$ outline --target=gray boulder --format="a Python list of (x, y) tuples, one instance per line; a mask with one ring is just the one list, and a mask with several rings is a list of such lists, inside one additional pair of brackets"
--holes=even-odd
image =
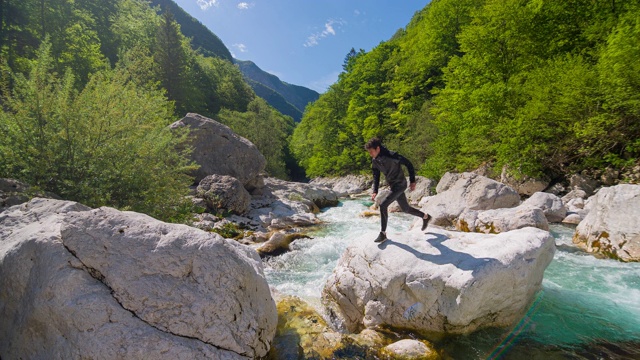
[(208, 209), (215, 212), (218, 209), (223, 208), (228, 210), (237, 214), (242, 214), (248, 211), (251, 199), (251, 196), (241, 183), (240, 181), (230, 176), (224, 175), (210, 175), (201, 180), (197, 188), (197, 196), (205, 201)]
[(538, 208), (542, 210), (549, 223), (559, 223), (567, 216), (567, 210), (562, 199), (553, 194), (544, 192), (536, 192), (523, 202), (520, 206), (534, 208)]
[(0, 357), (8, 359), (27, 358), (86, 359), (251, 359), (265, 355), (274, 336), (277, 319), (275, 305), (263, 274), (261, 262), (256, 252), (247, 247), (188, 226), (164, 223), (142, 214), (118, 211), (110, 208), (91, 209), (76, 203), (56, 200), (34, 199), (22, 205), (15, 206), (0, 214), (0, 316)]
[(483, 176), (472, 173), (457, 174), (453, 173), (446, 173), (436, 187), (437, 195), (426, 198), (421, 202), (423, 212), (428, 213), (434, 218), (430, 224), (444, 226), (455, 226), (458, 219), (463, 212), (470, 210), (485, 210), (514, 207), (520, 204), (520, 198), (518, 193), (508, 186)]
[(598, 253), (624, 261), (640, 261), (640, 212), (640, 185), (623, 184), (611, 187), (601, 188), (598, 193), (589, 199), (589, 212), (577, 227), (572, 241), (590, 252)]
[(350, 195), (354, 195), (362, 193), (370, 189), (372, 185), (372, 176), (362, 175), (347, 175), (349, 176), (331, 178), (323, 177), (319, 177), (311, 180), (310, 183), (312, 185), (328, 187), (338, 194), (339, 197), (345, 197)]
[(216, 121), (194, 113), (189, 113), (183, 118), (169, 126), (173, 129), (188, 127), (190, 131), (190, 144), (193, 148), (192, 160), (201, 167), (194, 174), (196, 184), (207, 176), (215, 174), (232, 176), (237, 179), (244, 185), (254, 186), (255, 178), (265, 169), (266, 161), (264, 157), (253, 143), (235, 133), (228, 127)]
[(467, 232), (473, 232), (490, 233), (495, 234), (528, 227), (533, 227), (549, 231), (549, 225), (544, 213), (540, 208), (525, 206), (521, 205), (517, 207), (487, 210), (482, 211), (472, 210), (467, 210), (461, 214), (456, 223), (456, 229)]

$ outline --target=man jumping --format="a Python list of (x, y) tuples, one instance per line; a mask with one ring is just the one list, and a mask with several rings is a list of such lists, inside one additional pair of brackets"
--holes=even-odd
[(432, 216), (412, 207), (408, 203), (405, 193), (407, 186), (406, 177), (400, 165), (404, 165), (409, 172), (410, 183), (408, 188), (412, 191), (415, 190), (416, 184), (414, 167), (410, 161), (398, 153), (389, 150), (382, 145), (380, 139), (374, 137), (365, 144), (365, 148), (369, 153), (372, 158), (373, 184), (372, 201), (376, 198), (378, 191), (380, 179), (380, 173), (383, 173), (391, 189), (391, 194), (380, 204), (381, 226), (381, 232), (374, 242), (382, 242), (386, 240), (386, 231), (388, 219), (388, 207), (393, 201), (397, 201), (403, 212), (423, 218), (422, 231), (426, 229)]

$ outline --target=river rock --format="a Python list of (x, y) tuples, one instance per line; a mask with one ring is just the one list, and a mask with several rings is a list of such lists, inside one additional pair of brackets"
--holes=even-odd
[(228, 127), (216, 121), (194, 113), (188, 113), (184, 118), (171, 124), (170, 129), (189, 127), (190, 132), (189, 136), (190, 140), (189, 145), (194, 148), (190, 158), (201, 167), (193, 173), (196, 184), (207, 176), (215, 174), (232, 176), (252, 189), (256, 186), (256, 177), (266, 168), (266, 160), (254, 144), (234, 132)]
[(598, 193), (589, 199), (588, 204), (589, 212), (577, 227), (573, 238), (573, 242), (583, 247), (588, 251), (600, 253), (610, 257), (624, 261), (640, 261), (640, 185), (623, 184), (611, 187), (601, 188)]
[(598, 181), (585, 174), (575, 174), (570, 177), (570, 188), (573, 190), (581, 190), (585, 192), (587, 197), (593, 194), (600, 184)]
[(410, 339), (404, 339), (391, 344), (383, 348), (381, 352), (383, 354), (382, 359), (420, 360), (436, 360), (441, 358), (428, 342)]
[(423, 203), (422, 211), (431, 215), (432, 219), (430, 224), (444, 226), (455, 226), (460, 215), (466, 210), (484, 210), (515, 207), (520, 204), (520, 198), (517, 192), (508, 186), (488, 178), (472, 173), (457, 174), (453, 173), (446, 173), (436, 187), (437, 195), (428, 197)]
[(534, 178), (526, 176), (520, 179), (516, 179), (510, 172), (507, 166), (504, 166), (500, 177), (500, 182), (509, 186), (516, 190), (520, 195), (529, 196), (542, 191), (549, 186), (549, 179), (543, 178)]
[(204, 199), (208, 210), (215, 213), (220, 209), (226, 209), (237, 214), (242, 214), (248, 211), (251, 199), (251, 195), (244, 187), (241, 182), (233, 177), (225, 175), (210, 175), (201, 180), (197, 188), (197, 196)]
[(327, 177), (321, 177), (315, 178), (310, 181), (312, 185), (328, 187), (338, 194), (339, 197), (345, 197), (350, 195), (354, 195), (362, 193), (370, 189), (372, 185), (373, 180), (371, 175), (349, 175), (342, 177), (335, 177), (331, 178)]
[(36, 198), (25, 204), (13, 207), (0, 214), (0, 302), (0, 357), (4, 359), (33, 358), (82, 359), (88, 358), (129, 359), (249, 359), (265, 355), (275, 332), (277, 316), (274, 302), (263, 274), (261, 262), (256, 252), (245, 246), (185, 225), (163, 223), (146, 215), (107, 208), (91, 209), (77, 203)]
[(524, 207), (537, 208), (542, 210), (549, 223), (559, 223), (567, 216), (567, 210), (561, 198), (553, 194), (544, 192), (536, 192), (523, 202), (520, 206)]
[(549, 230), (549, 224), (542, 209), (523, 204), (517, 207), (511, 208), (495, 209), (482, 211), (468, 210), (461, 214), (456, 223), (456, 229), (467, 232), (475, 232), (496, 234), (526, 227), (535, 227), (544, 230)]
[(387, 234), (390, 239), (379, 245), (372, 243), (375, 233), (368, 233), (354, 239), (341, 258), (324, 286), (322, 298), (330, 318), (349, 331), (382, 326), (433, 334), (465, 334), (481, 328), (511, 326), (520, 319), (540, 289), (544, 271), (551, 261), (555, 251), (555, 241), (549, 232), (534, 228), (526, 228), (493, 235), (455, 232), (431, 227), (427, 234), (417, 229), (408, 232)]
[[(303, 227), (316, 225), (322, 222), (314, 215), (323, 207), (336, 206), (339, 202), (337, 193), (327, 187), (310, 184), (290, 182), (274, 178), (266, 178), (262, 196), (253, 196), (250, 205), (250, 210), (246, 216), (259, 224), (261, 228), (272, 229), (285, 229), (293, 227)], [(263, 231), (259, 227), (255, 230)]]
[[(278, 316), (278, 329), (267, 359), (384, 359), (389, 357), (381, 354), (382, 347), (392, 341), (388, 336), (374, 330), (366, 329), (358, 334), (347, 334), (338, 332), (332, 329), (322, 316), (314, 307), (295, 296), (285, 296), (277, 300)], [(425, 353), (437, 353), (432, 348), (428, 347)], [(425, 347), (428, 342), (421, 342)]]

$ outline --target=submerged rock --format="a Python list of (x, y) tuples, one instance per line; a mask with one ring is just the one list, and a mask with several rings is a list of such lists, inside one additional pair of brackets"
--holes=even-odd
[(389, 240), (379, 245), (372, 242), (376, 234), (370, 233), (353, 240), (353, 244), (345, 252), (323, 288), (323, 303), (334, 321), (350, 331), (385, 326), (428, 334), (465, 334), (484, 327), (505, 327), (514, 323), (525, 313), (541, 286), (544, 271), (551, 261), (555, 251), (555, 241), (549, 232), (534, 228), (526, 228), (495, 235), (454, 232), (431, 228), (427, 235), (418, 229), (399, 234), (389, 234)]
[(440, 359), (439, 353), (435, 352), (428, 342), (410, 339), (405, 339), (394, 343), (383, 348), (381, 352), (381, 359), (406, 360), (435, 360)]
[[(266, 358), (270, 360), (291, 359), (399, 359), (403, 357), (393, 356), (400, 354), (413, 354), (420, 350), (423, 354), (427, 354), (431, 357), (411, 357), (411, 359), (439, 359), (437, 353), (427, 341), (420, 341), (421, 347), (403, 345), (410, 344), (415, 345), (411, 340), (402, 340), (393, 344), (394, 340), (383, 333), (368, 329), (356, 334), (347, 334), (338, 332), (332, 329), (322, 316), (311, 306), (296, 296), (285, 296), (278, 300), (277, 306), (278, 312), (278, 326), (271, 350)], [(388, 345), (392, 347), (388, 349), (383, 348)]]

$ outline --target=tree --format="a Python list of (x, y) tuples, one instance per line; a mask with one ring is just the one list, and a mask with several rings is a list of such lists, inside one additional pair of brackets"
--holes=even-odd
[(137, 86), (124, 71), (103, 71), (92, 75), (87, 85), (80, 91), (75, 90), (73, 75), (70, 71), (60, 78), (55, 72), (49, 44), (45, 41), (38, 52), (38, 57), (29, 76), (16, 75), (16, 86), (11, 94), (4, 94), (8, 110), (0, 113), (0, 135), (4, 140), (0, 146), (0, 176), (19, 179), (42, 189), (56, 193), (66, 199), (78, 201), (92, 207), (107, 205), (146, 213), (164, 220), (180, 220), (188, 213), (189, 203), (186, 198), (191, 178), (185, 174), (193, 167), (186, 158), (188, 154), (175, 151), (185, 140), (185, 134), (175, 134), (169, 131), (168, 125), (172, 120), (172, 108), (159, 91)]
[(180, 32), (180, 27), (175, 21), (171, 12), (167, 11), (162, 14), (162, 20), (156, 34), (156, 42), (154, 54), (154, 58), (158, 68), (158, 74), (162, 87), (166, 90), (168, 98), (177, 102), (178, 107), (182, 106), (185, 85), (184, 78), (187, 62), (187, 57), (183, 41), (185, 40)]

